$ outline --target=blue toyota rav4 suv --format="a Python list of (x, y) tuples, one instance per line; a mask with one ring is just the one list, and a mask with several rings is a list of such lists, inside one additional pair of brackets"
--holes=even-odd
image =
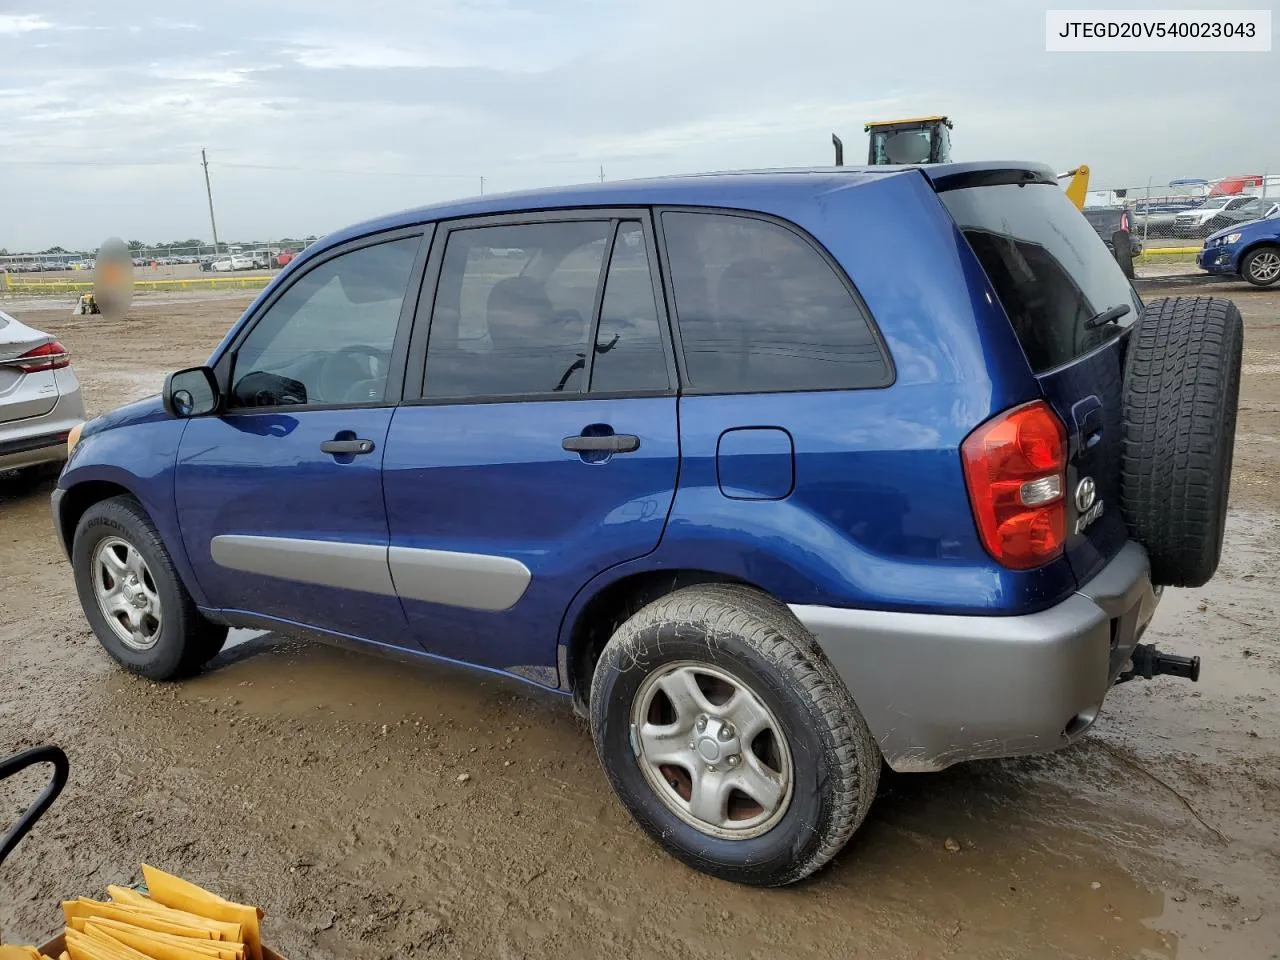
[(881, 770), (934, 771), (960, 761), (1050, 751), (1082, 736), (1115, 681), (1170, 672), (1194, 679), (1200, 664), (1139, 643), (1163, 585), (1203, 584), (1215, 571), (1221, 551), (1241, 358), (1241, 317), (1228, 300), (1181, 298), (1144, 303), (1047, 169), (1021, 163), (702, 175), (497, 196), (414, 210), (339, 231), (306, 250), (261, 294), (202, 367), (171, 374), (163, 394), (90, 421), (76, 437), (52, 504), (87, 617), (105, 649), (127, 668), (159, 680), (187, 674), (216, 655), (233, 624), (353, 639), (501, 672), (568, 695), (588, 718), (606, 776), (636, 821), (672, 854), (716, 877), (782, 885), (808, 875), (837, 853), (869, 811)]

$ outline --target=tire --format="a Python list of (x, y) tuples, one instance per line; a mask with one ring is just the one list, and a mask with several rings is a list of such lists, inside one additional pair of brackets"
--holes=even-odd
[[(882, 762), (879, 750), (852, 698), (807, 631), (785, 607), (748, 588), (729, 585), (702, 585), (680, 589), (646, 606), (623, 623), (604, 648), (592, 679), (589, 713), (596, 750), (615, 793), (639, 825), (668, 852), (691, 867), (721, 879), (752, 885), (780, 886), (811, 875), (836, 855), (863, 821), (874, 799)], [(754, 699), (756, 713), (779, 739), (752, 734), (750, 743), (733, 727), (728, 734), (741, 750), (709, 768), (683, 738), (697, 738), (696, 711), (670, 710), (676, 701), (648, 692), (692, 675), (701, 690), (704, 679), (725, 689), (723, 678)], [(694, 767), (728, 781), (734, 774), (732, 756), (740, 757), (739, 775), (761, 769), (757, 758), (765, 756), (784, 793), (774, 809), (743, 793), (726, 794), (730, 818), (716, 829), (691, 811)], [(646, 718), (669, 723), (684, 759), (658, 769), (646, 756)], [(740, 720), (739, 699), (713, 700), (703, 738), (724, 740), (720, 717)], [(744, 806), (746, 819), (733, 821), (733, 803), (745, 800)], [(644, 711), (646, 703), (656, 704), (662, 717)]]
[(1280, 282), (1280, 247), (1267, 245), (1255, 248), (1247, 253), (1241, 262), (1241, 276), (1252, 285), (1264, 287)]
[[(227, 635), (227, 627), (214, 624), (202, 616), (182, 582), (150, 518), (137, 501), (123, 495), (91, 505), (77, 524), (72, 547), (72, 563), (78, 593), (85, 615), (103, 647), (125, 668), (154, 680), (169, 680), (191, 675), (221, 650)], [(109, 619), (98, 596), (101, 591), (123, 590), (135, 597), (142, 594), (141, 633), (130, 640), (120, 634), (129, 630), (123, 621)], [(109, 552), (122, 564), (121, 577), (103, 572)], [(142, 565), (134, 564), (129, 550), (134, 550)], [(136, 585), (128, 583), (130, 574), (137, 578)]]
[(1150, 558), (1153, 584), (1194, 588), (1207, 582), (1216, 571), (1221, 554), (1230, 484), (1242, 355), (1243, 327), (1240, 313), (1232, 301), (1206, 297), (1176, 297), (1148, 301), (1144, 315), (1131, 334), (1125, 362), (1123, 456), (1120, 507), (1133, 536), (1144, 545)]

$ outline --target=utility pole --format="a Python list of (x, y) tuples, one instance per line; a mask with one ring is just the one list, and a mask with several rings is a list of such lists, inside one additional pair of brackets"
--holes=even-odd
[(599, 180), (603, 183), (605, 179), (604, 171), (602, 165), (600, 165), (599, 172)]
[(485, 177), (482, 174), (479, 178), (480, 182), (480, 195), (484, 194)]
[(1149, 230), (1149, 223), (1151, 215), (1151, 200), (1152, 178), (1149, 176), (1146, 192), (1146, 203), (1143, 227), (1143, 249), (1146, 250)]
[(206, 152), (203, 147), (201, 153), (208, 201), (211, 226), (213, 235), (214, 253), (216, 256), (219, 251), (219, 246), (211, 190)]

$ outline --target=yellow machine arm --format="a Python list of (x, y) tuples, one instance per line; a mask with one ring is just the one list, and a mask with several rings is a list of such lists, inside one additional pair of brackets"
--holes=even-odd
[(1072, 178), (1065, 189), (1066, 195), (1079, 210), (1084, 208), (1089, 183), (1090, 171), (1088, 166), (1083, 164), (1074, 169), (1058, 175), (1058, 179)]

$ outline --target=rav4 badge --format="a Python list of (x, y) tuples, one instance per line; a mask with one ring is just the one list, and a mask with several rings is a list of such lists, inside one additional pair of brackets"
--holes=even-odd
[(1096, 499), (1096, 484), (1092, 477), (1086, 476), (1079, 481), (1074, 494), (1074, 499), (1078, 514), (1075, 526), (1075, 533), (1080, 534), (1100, 516), (1104, 508), (1103, 502)]

